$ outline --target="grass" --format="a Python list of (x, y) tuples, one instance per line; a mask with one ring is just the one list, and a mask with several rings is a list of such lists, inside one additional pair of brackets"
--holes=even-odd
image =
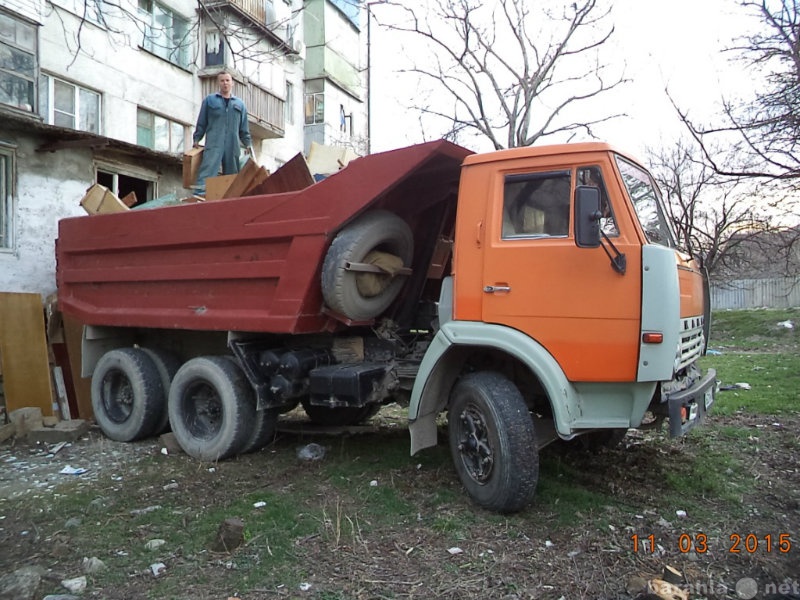
[[(444, 550), (427, 558), (426, 565), (441, 563), (442, 572), (487, 568), (478, 558), (464, 566), (445, 553), (452, 546), (467, 548), (482, 536), (501, 555), (501, 544), (525, 543), (541, 549), (547, 536), (587, 535), (636, 522), (641, 513), (674, 516), (676, 508), (686, 509), (699, 525), (746, 518), (743, 500), (758, 484), (749, 469), (764, 451), (765, 436), (745, 421), (713, 418), (734, 415), (778, 415), (800, 412), (800, 346), (795, 331), (775, 324), (789, 320), (800, 322), (798, 311), (727, 311), (714, 315), (710, 346), (722, 353), (704, 357), (703, 366), (714, 366), (723, 385), (744, 382), (752, 387), (721, 392), (707, 426), (693, 431), (686, 439), (668, 440), (662, 432), (633, 435), (631, 448), (580, 454), (567, 449), (549, 448), (541, 454), (537, 498), (533, 507), (520, 515), (500, 516), (476, 509), (465, 496), (456, 479), (446, 443), (410, 458), (406, 431), (388, 431), (377, 435), (315, 439), (327, 447), (326, 460), (300, 464), (293, 451), (308, 440), (291, 440), (266, 451), (218, 464), (212, 470), (185, 457), (152, 457), (141, 461), (119, 482), (107, 480), (90, 489), (61, 487), (59, 493), (14, 506), (23, 526), (46, 539), (48, 547), (65, 545), (70, 549), (65, 571), (77, 569), (82, 557), (98, 556), (109, 569), (91, 576), (90, 589), (115, 590), (141, 581), (147, 588), (136, 598), (210, 598), (192, 590), (215, 590), (220, 598), (246, 590), (323, 600), (349, 597), (333, 585), (297, 595), (299, 583), (312, 580), (327, 568), (334, 570), (331, 581), (345, 581), (340, 561), (354, 556), (353, 563), (367, 565), (383, 552), (405, 562), (434, 547)], [(245, 542), (233, 555), (212, 553), (208, 548), (222, 520), (239, 516), (245, 523)], [(155, 579), (147, 571), (155, 561), (168, 564), (168, 575)], [(158, 550), (146, 550), (145, 543), (158, 537), (168, 542)], [(64, 527), (70, 518), (81, 518), (79, 528)], [(133, 513), (154, 505), (161, 507), (148, 512)]]
[[(716, 311), (712, 316), (711, 339), (709, 345), (711, 351), (701, 362), (704, 368), (712, 366), (716, 369), (722, 388), (735, 387), (720, 393), (713, 413), (720, 415), (728, 415), (738, 412), (754, 414), (777, 414), (800, 411), (800, 338), (796, 330), (800, 327), (800, 308), (728, 311)], [(734, 386), (740, 383), (747, 384), (750, 389)]]
[[(758, 350), (774, 351), (797, 350), (800, 343), (797, 331), (800, 326), (800, 308), (791, 308), (787, 309), (764, 309), (715, 311), (712, 315), (710, 349), (741, 351)], [(792, 322), (793, 328), (786, 327), (786, 322)]]

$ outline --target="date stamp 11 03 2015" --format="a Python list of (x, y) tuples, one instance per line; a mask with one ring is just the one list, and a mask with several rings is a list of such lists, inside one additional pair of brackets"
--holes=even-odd
[[(713, 551), (720, 551), (730, 554), (788, 554), (792, 549), (792, 539), (788, 533), (770, 533), (758, 535), (754, 533), (731, 533), (720, 547), (715, 547), (707, 534), (700, 532), (695, 533), (682, 533), (678, 536), (675, 549), (681, 553), (692, 553), (703, 554)], [(654, 553), (656, 548), (656, 539), (654, 534), (635, 534), (630, 537), (633, 553)]]

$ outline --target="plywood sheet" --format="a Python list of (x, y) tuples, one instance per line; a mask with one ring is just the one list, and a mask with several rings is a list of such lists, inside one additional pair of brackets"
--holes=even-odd
[(0, 296), (0, 359), (2, 363), (3, 381), (7, 411), (10, 412), (19, 408), (32, 407), (40, 408), (44, 416), (53, 416), (53, 398), (42, 300), (40, 294), (2, 292)]
[(206, 178), (206, 187), (205, 200), (207, 201), (218, 200), (223, 198), (226, 191), (237, 177), (237, 174), (235, 174), (210, 177)]
[(222, 198), (234, 198), (243, 196), (246, 190), (251, 187), (254, 178), (259, 175), (259, 171), (263, 169), (251, 157), (241, 169), (234, 180), (228, 188)]
[(196, 181), (198, 172), (202, 161), (202, 157), (204, 148), (200, 147), (192, 148), (186, 151), (183, 156), (182, 173), (183, 183), (183, 187), (187, 189), (193, 187)]
[(77, 406), (77, 418), (88, 420), (93, 418), (93, 411), (91, 401), (91, 378), (82, 378), (81, 373), (81, 349), (83, 325), (75, 319), (66, 314), (62, 314), (64, 335), (66, 343), (73, 390)]
[(254, 186), (248, 193), (252, 195), (282, 193), (301, 190), (313, 184), (314, 180), (307, 163), (302, 154), (298, 154), (278, 169), (275, 173), (258, 185)]

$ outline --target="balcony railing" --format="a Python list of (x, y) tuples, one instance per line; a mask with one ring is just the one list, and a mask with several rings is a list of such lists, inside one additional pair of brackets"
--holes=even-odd
[[(248, 111), (251, 132), (254, 136), (264, 138), (279, 138), (284, 136), (285, 131), (284, 110), (285, 101), (263, 88), (252, 83), (246, 83), (234, 77), (234, 88), (233, 93), (244, 101)], [(211, 75), (201, 75), (203, 96), (218, 92), (218, 87), (215, 74)]]
[(248, 18), (256, 25), (275, 38), (275, 42), (286, 42), (288, 34), (287, 23), (278, 23), (273, 4), (262, 0), (207, 0), (205, 6), (207, 10), (214, 9), (225, 8), (230, 9), (239, 14)]

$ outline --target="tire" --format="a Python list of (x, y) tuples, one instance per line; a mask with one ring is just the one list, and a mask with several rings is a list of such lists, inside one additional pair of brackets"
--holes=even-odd
[(582, 451), (594, 452), (604, 448), (609, 449), (619, 446), (627, 434), (628, 428), (617, 428), (615, 429), (604, 429), (589, 432), (578, 437), (575, 441)]
[(344, 407), (332, 408), (312, 405), (305, 397), (301, 402), (304, 410), (311, 421), (316, 424), (328, 426), (342, 426), (357, 425), (367, 420), (379, 412), (381, 404), (371, 403), (361, 407)]
[(242, 448), (241, 453), (248, 453), (260, 450), (269, 444), (274, 440), (276, 435), (279, 412), (277, 409), (263, 409), (256, 411), (254, 424), (252, 433), (249, 439)]
[[(348, 271), (344, 269), (344, 262), (367, 262), (367, 256), (373, 252), (384, 252), (402, 259), (402, 264), (407, 267), (411, 265), (413, 257), (413, 235), (407, 223), (395, 214), (380, 209), (365, 214), (343, 229), (332, 242), (323, 263), (321, 279), (322, 291), (325, 302), (333, 310), (355, 321), (367, 321), (378, 316), (388, 308), (397, 296), (405, 283), (406, 277)], [(367, 278), (378, 283), (378, 290), (365, 293), (365, 282)]]
[(477, 372), (465, 376), (456, 385), (451, 393), (448, 417), (449, 443), (456, 471), (464, 487), (475, 503), (489, 510), (506, 514), (522, 510), (533, 500), (538, 479), (538, 453), (533, 421), (521, 394), (511, 381), (496, 372)]
[(138, 348), (122, 348), (109, 351), (100, 358), (93, 372), (91, 383), (91, 398), (95, 420), (106, 436), (114, 440), (126, 442), (141, 439), (152, 435), (160, 419), (164, 393), (161, 379), (155, 364), (147, 353)]
[(239, 367), (232, 361), (224, 357), (209, 356), (194, 358), (185, 363), (176, 373), (170, 389), (168, 405), (169, 419), (173, 433), (181, 447), (188, 455), (203, 461), (214, 461), (224, 459), (239, 453), (251, 439), (256, 417), (255, 403), (252, 388)]
[(154, 363), (158, 371), (161, 380), (163, 393), (160, 399), (162, 404), (158, 422), (154, 429), (154, 435), (160, 435), (170, 430), (169, 419), (167, 402), (172, 380), (180, 367), (182, 362), (178, 356), (165, 350), (158, 348), (141, 348), (151, 359)]

